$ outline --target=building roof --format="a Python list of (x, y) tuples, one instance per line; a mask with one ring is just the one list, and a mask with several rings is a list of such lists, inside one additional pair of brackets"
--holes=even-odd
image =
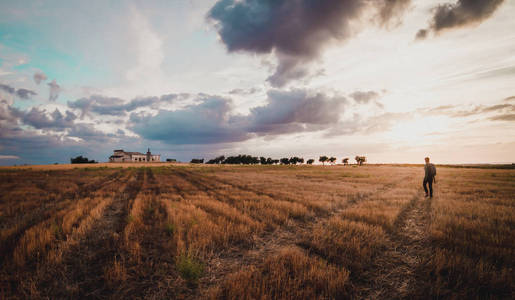
[(126, 154), (131, 155), (145, 155), (145, 154), (138, 152), (125, 152)]
[[(121, 152), (126, 155), (138, 155), (147, 156), (145, 155), (149, 154), (153, 156), (160, 156), (160, 154), (154, 154), (147, 152), (147, 154), (144, 154), (140, 152), (128, 152), (124, 151), (121, 149), (117, 150), (114, 150), (115, 154), (116, 155), (120, 155), (120, 151)], [(121, 156), (120, 156), (118, 157), (123, 157)]]

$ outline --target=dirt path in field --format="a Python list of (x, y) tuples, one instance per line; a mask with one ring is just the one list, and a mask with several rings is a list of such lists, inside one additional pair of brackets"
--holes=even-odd
[(361, 276), (361, 281), (353, 284), (357, 293), (356, 298), (367, 299), (404, 299), (423, 298), (428, 283), (418, 271), (420, 266), (431, 256), (431, 247), (428, 238), (428, 227), (430, 223), (431, 199), (416, 194), (406, 208), (399, 215), (395, 223), (395, 229), (390, 233), (386, 248), (382, 254), (373, 261), (371, 267)]

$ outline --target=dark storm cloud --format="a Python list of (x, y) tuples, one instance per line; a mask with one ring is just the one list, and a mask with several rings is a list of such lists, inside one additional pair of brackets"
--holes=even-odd
[(96, 159), (106, 159), (111, 151), (114, 143), (133, 143), (135, 139), (125, 136), (123, 131), (118, 130), (115, 134), (103, 132), (94, 128), (94, 124), (76, 123), (77, 118), (73, 112), (69, 111), (62, 113), (58, 110), (50, 111), (38, 108), (33, 108), (26, 111), (15, 108), (5, 100), (0, 100), (0, 142), (2, 154), (15, 154), (21, 159), (17, 162), (12, 159), (3, 159), (0, 164), (69, 162), (69, 157), (91, 153), (96, 153)]
[(21, 115), (21, 120), (24, 124), (29, 125), (37, 129), (51, 129), (61, 131), (75, 126), (74, 122), (77, 118), (73, 112), (67, 111), (64, 116), (58, 109), (49, 114), (46, 110), (41, 110), (33, 107), (30, 111)]
[(125, 115), (125, 110), (123, 109), (123, 105), (124, 101), (119, 98), (110, 97), (106, 97), (95, 95), (88, 98), (82, 98), (72, 102), (68, 101), (67, 103), (68, 107), (75, 109), (79, 109), (81, 112), (81, 119), (93, 112), (99, 115), (106, 115), (121, 116)]
[(61, 88), (57, 83), (55, 79), (52, 82), (48, 83), (49, 89), (49, 101), (55, 101), (58, 97), (61, 90)]
[(127, 113), (143, 107), (151, 108), (164, 103), (171, 103), (182, 95), (169, 94), (158, 97), (135, 98), (126, 103), (123, 99), (110, 97), (105, 97), (98, 95), (94, 95), (88, 98), (82, 98), (72, 102), (68, 101), (68, 107), (75, 109), (79, 109), (81, 112), (81, 120), (85, 116), (94, 113), (100, 115), (123, 116)]
[(42, 81), (46, 81), (47, 79), (47, 75), (42, 72), (37, 71), (33, 76), (33, 79), (35, 83), (39, 85), (41, 82)]
[(204, 95), (198, 95), (197, 104), (173, 111), (161, 110), (155, 117), (142, 113), (132, 113), (129, 118), (132, 123), (132, 130), (146, 139), (162, 141), (171, 144), (209, 144), (235, 142), (249, 139), (255, 136), (263, 136), (323, 130), (338, 122), (341, 113), (346, 102), (346, 98), (339, 96), (329, 96), (322, 93), (311, 92), (297, 89), (298, 90), (283, 91), (273, 90), (268, 92), (265, 104), (251, 109), (249, 115), (233, 115), (231, 107), (231, 100), (223, 97)]
[(321, 93), (311, 93), (305, 90), (295, 89), (297, 90), (285, 91), (272, 90), (268, 92), (267, 102), (265, 105), (257, 107), (251, 109), (248, 119), (250, 120), (248, 131), (262, 135), (289, 133), (320, 130), (324, 129), (338, 121), (344, 105), (346, 104), (346, 98), (339, 96), (331, 97)]
[(0, 103), (0, 136), (4, 136), (8, 131), (18, 126), (18, 121), (19, 117), (22, 113), (17, 109), (12, 107), (6, 100), (1, 100)]
[(21, 88), (23, 89), (18, 89), (16, 92), (17, 96), (22, 99), (28, 99), (35, 95), (37, 95), (37, 93), (33, 91), (26, 89), (25, 89)]
[(359, 18), (368, 8), (373, 7), (378, 13), (377, 19), (379, 24), (384, 25), (392, 18), (398, 16), (411, 2), (407, 0), (380, 0), (376, 1), (358, 0), (295, 0), (289, 1), (267, 0), (220, 0), (212, 7), (207, 16), (215, 22), (221, 39), (230, 53), (241, 51), (260, 54), (276, 53), (279, 63), (275, 72), (268, 79), (273, 86), (279, 87), (285, 85), (289, 80), (304, 77), (309, 73), (304, 64), (317, 58), (325, 45), (329, 42), (335, 40), (345, 40), (351, 36), (350, 22)]
[(443, 31), (478, 24), (489, 18), (500, 6), (505, 0), (459, 0), (455, 3), (441, 4), (437, 6), (433, 9), (433, 14), (428, 29), (421, 29), (417, 34), (416, 39), (422, 39), (426, 37), (429, 30), (430, 31), (437, 34)]
[(191, 105), (183, 109), (172, 111), (161, 110), (157, 115), (150, 118), (140, 117), (130, 118), (136, 122), (132, 129), (144, 138), (152, 140), (159, 140), (171, 144), (208, 144), (241, 141), (247, 139), (247, 134), (237, 122), (238, 121), (230, 117), (231, 106), (230, 108), (231, 100), (215, 96), (203, 96), (200, 103), (195, 105)]

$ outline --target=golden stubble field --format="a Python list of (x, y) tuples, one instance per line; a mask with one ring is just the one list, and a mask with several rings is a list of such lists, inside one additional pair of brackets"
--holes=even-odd
[(490, 298), (514, 298), (515, 230), (515, 170), (439, 168), (434, 199), (424, 198), (422, 187), (423, 167), (377, 166), (301, 166), (157, 165), (141, 167), (111, 165), (83, 168), (56, 166), (29, 168), (4, 168), (0, 170), (0, 298), (63, 298), (238, 299), (453, 298), (457, 299)]

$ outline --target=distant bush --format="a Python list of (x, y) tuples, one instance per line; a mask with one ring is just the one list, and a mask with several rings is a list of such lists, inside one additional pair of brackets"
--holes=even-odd
[(204, 159), (203, 158), (201, 159), (193, 159), (189, 162), (192, 163), (196, 164), (200, 164), (204, 163)]
[(71, 160), (71, 164), (91, 163), (98, 163), (94, 160), (88, 160), (88, 158), (84, 157), (81, 155), (82, 156), (78, 156), (74, 158), (69, 159)]

